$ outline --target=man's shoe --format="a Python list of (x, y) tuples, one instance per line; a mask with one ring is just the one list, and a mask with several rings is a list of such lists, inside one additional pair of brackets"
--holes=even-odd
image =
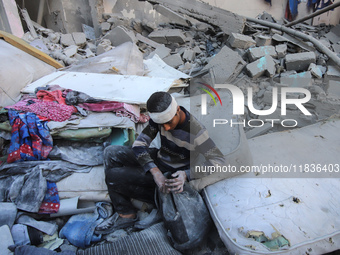
[(153, 209), (149, 215), (144, 219), (135, 223), (134, 227), (138, 229), (145, 229), (161, 221), (162, 221), (162, 216), (159, 210), (155, 209)]
[(105, 234), (110, 233), (116, 230), (126, 228), (134, 225), (137, 219), (138, 218), (133, 219), (120, 217), (118, 213), (116, 212), (110, 217), (103, 221), (103, 222), (96, 226), (94, 233), (97, 234)]

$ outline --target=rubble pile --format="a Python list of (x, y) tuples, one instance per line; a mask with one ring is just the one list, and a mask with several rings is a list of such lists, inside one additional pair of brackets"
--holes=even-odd
[[(246, 102), (246, 121), (244, 127), (247, 132), (256, 124), (247, 125), (249, 120), (259, 119), (257, 127), (261, 126), (262, 131), (257, 134), (262, 134), (264, 130), (271, 132), (284, 129), (281, 122), (287, 119), (296, 119), (295, 123), (286, 122), (285, 127), (300, 127), (314, 123), (339, 112), (340, 105), (339, 98), (340, 94), (339, 87), (340, 73), (339, 68), (327, 55), (320, 51), (310, 42), (302, 40), (282, 31), (251, 22), (247, 22), (236, 14), (234, 19), (243, 21), (242, 25), (237, 24), (227, 29), (212, 18), (197, 14), (195, 6), (192, 13), (186, 10), (191, 6), (187, 6), (177, 9), (167, 1), (159, 1), (153, 8), (158, 12), (172, 21), (167, 23), (159, 23), (125, 17), (120, 13), (105, 13), (100, 25), (102, 34), (99, 38), (94, 38), (94, 32), (88, 34), (89, 28), (84, 33), (78, 32), (70, 34), (56, 33), (49, 29), (37, 28), (41, 42), (46, 46), (40, 47), (48, 52), (51, 56), (68, 65), (109, 51), (125, 42), (131, 42), (137, 45), (145, 60), (151, 58), (156, 54), (168, 65), (193, 77), (201, 77), (209, 83), (219, 84), (226, 83), (237, 85), (247, 95), (248, 87), (252, 88), (254, 108), (258, 110), (268, 110), (272, 104), (273, 88), (278, 88), (278, 97), (280, 98), (280, 87), (302, 87), (307, 89), (312, 93), (312, 98), (305, 106), (312, 115), (306, 116), (293, 105), (288, 105), (287, 115), (285, 119), (280, 118), (280, 102), (275, 112), (265, 118), (252, 113)], [(292, 28), (315, 38), (340, 57), (340, 25), (334, 27), (325, 25), (311, 26), (303, 23), (296, 25)], [(258, 16), (258, 19), (284, 25), (285, 21), (279, 22), (265, 12)], [(303, 94), (292, 93), (292, 97), (303, 98)], [(270, 125), (265, 119), (276, 119)], [(36, 40), (30, 43), (37, 44)]]

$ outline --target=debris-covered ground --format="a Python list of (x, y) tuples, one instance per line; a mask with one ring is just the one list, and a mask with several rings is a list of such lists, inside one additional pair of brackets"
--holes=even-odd
[[(148, 70), (143, 68), (143, 60), (151, 59), (156, 55), (169, 66), (191, 78), (185, 80), (191, 87), (196, 86), (198, 81), (203, 81), (208, 84), (231, 84), (236, 86), (246, 95), (252, 95), (245, 102), (245, 114), (242, 122), (247, 138), (251, 138), (265, 134), (310, 125), (340, 112), (340, 26), (323, 25), (315, 26), (300, 23), (288, 28), (316, 39), (323, 47), (316, 45), (312, 42), (270, 26), (264, 23), (286, 26), (287, 20), (276, 20), (267, 13), (259, 13), (258, 18), (262, 23), (204, 4), (190, 5), (190, 0), (177, 7), (176, 1), (156, 1), (151, 1), (156, 11), (169, 19), (166, 23), (127, 18), (120, 13), (107, 13), (102, 16), (100, 26), (102, 34), (97, 39), (92, 28), (84, 25), (84, 31), (65, 34), (34, 24), (34, 28), (37, 36), (32, 35), (32, 31), (26, 33), (23, 39), (50, 56), (66, 67), (62, 71), (78, 71), (84, 68), (85, 72), (91, 73), (90, 60), (112, 51), (126, 42), (130, 42), (137, 47), (143, 58), (132, 62), (139, 67), (133, 70), (133, 75), (148, 76)], [(16, 204), (20, 203), (21, 207), (6, 205), (2, 211), (9, 226), (17, 225), (16, 244), (28, 244), (33, 248), (30, 252), (28, 247), (24, 254), (56, 254), (34, 250), (33, 246), (42, 246), (56, 252), (67, 254), (97, 254), (106, 251), (114, 252), (112, 243), (124, 250), (123, 237), (134, 235), (142, 235), (140, 231), (132, 228), (115, 231), (92, 242), (90, 235), (86, 249), (77, 247), (65, 237), (60, 237), (59, 232), (70, 218), (70, 214), (53, 218), (48, 214), (39, 214), (32, 208), (25, 214), (22, 205), (29, 206), (24, 200), (29, 195), (31, 186), (23, 185), (33, 174), (32, 168), (39, 169), (37, 165), (25, 168), (23, 164), (16, 166), (21, 169), (20, 178), (10, 177), (18, 171), (4, 163), (1, 167), (2, 201)], [(50, 126), (56, 122), (48, 124), (55, 143), (49, 157), (52, 161), (48, 167), (57, 171), (57, 175), (46, 177), (46, 166), (40, 167), (40, 171), (33, 172), (37, 178), (30, 185), (46, 185), (46, 180), (59, 182), (73, 171), (86, 172), (78, 167), (89, 168), (102, 165), (101, 154), (105, 146), (112, 143), (111, 131), (117, 124), (111, 124), (105, 128), (99, 128), (101, 133), (110, 132), (95, 138), (85, 135), (81, 138), (69, 138), (67, 133), (60, 134), (60, 128), (68, 130), (64, 127)], [(281, 89), (303, 87), (310, 91), (311, 99), (303, 106), (312, 114), (308, 116), (297, 110), (296, 105), (288, 105), (286, 116), (281, 115)], [(145, 105), (141, 104), (132, 110), (125, 105), (115, 106), (111, 112), (129, 119), (124, 124), (119, 123), (120, 127), (128, 129), (129, 125), (138, 125), (133, 132), (118, 135), (128, 139), (137, 134), (148, 117), (144, 115)], [(227, 250), (214, 226), (206, 241), (194, 251), (189, 251), (185, 254), (228, 254)], [(6, 110), (2, 109), (0, 128), (1, 133), (0, 143), (2, 162), (7, 160), (12, 128), (9, 124)], [(118, 64), (109, 68), (100, 66), (93, 72), (116, 75), (130, 75), (128, 68), (123, 68)], [(87, 114), (91, 115), (92, 109), (75, 105), (73, 114), (85, 119)], [(273, 107), (275, 94), (279, 99), (279, 103), (270, 116), (255, 114), (256, 110), (268, 110)], [(149, 205), (137, 203), (140, 219), (146, 217), (150, 211)], [(150, 255), (162, 250), (166, 246), (170, 254), (179, 254), (165, 242), (159, 241), (164, 247), (156, 247)], [(77, 100), (84, 100), (80, 103), (94, 103), (92, 95), (79, 94)], [(190, 89), (181, 87), (172, 87), (169, 91), (187, 95)], [(98, 204), (91, 202), (87, 213), (98, 210)], [(167, 235), (158, 228), (159, 224), (152, 227), (163, 237)], [(80, 156), (86, 150), (72, 151), (71, 146), (79, 148), (86, 147), (88, 151)], [(291, 93), (292, 98), (305, 98), (304, 94)], [(81, 163), (74, 158), (71, 153), (78, 153)], [(37, 95), (27, 99), (27, 93), (21, 99), (33, 100)], [(25, 191), (15, 188), (21, 185), (25, 186)], [(15, 255), (25, 251), (16, 250)], [(90, 158), (89, 154), (99, 156)], [(99, 127), (85, 126), (94, 129)], [(68, 173), (65, 169), (72, 169)], [(37, 191), (34, 195), (41, 195)], [(67, 93), (61, 88), (62, 93)], [(45, 90), (55, 91), (49, 88)]]

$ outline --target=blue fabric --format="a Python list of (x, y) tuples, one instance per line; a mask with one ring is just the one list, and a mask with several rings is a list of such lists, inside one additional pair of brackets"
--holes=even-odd
[(41, 160), (46, 159), (49, 153), (53, 147), (53, 140), (51, 136), (47, 127), (46, 123), (41, 122), (39, 118), (33, 113), (20, 113), (14, 110), (10, 109), (8, 112), (10, 123), (12, 127), (12, 134), (8, 157), (7, 162), (10, 163), (24, 161), (28, 161)]
[(42, 202), (38, 213), (43, 214), (47, 214), (56, 213), (59, 211), (60, 201), (57, 186), (55, 182), (52, 182), (46, 181), (47, 185), (47, 188), (45, 196), (43, 201)]
[[(314, 11), (318, 9), (323, 9), (323, 8), (328, 6), (332, 4), (334, 2), (331, 0), (326, 1), (324, 0), (308, 0), (307, 6), (310, 7), (314, 7)], [(321, 1), (321, 6), (320, 4)]]
[(298, 0), (289, 0), (289, 7), (291, 15), (294, 17), (298, 14), (298, 4), (302, 1)]
[(90, 246), (91, 242), (97, 242), (101, 240), (101, 235), (95, 235), (94, 232), (96, 226), (104, 220), (101, 217), (98, 221), (98, 217), (99, 218), (97, 213), (82, 213), (84, 214), (73, 215), (64, 226), (61, 230), (59, 234), (59, 238), (65, 238), (72, 244), (78, 247), (83, 248)]

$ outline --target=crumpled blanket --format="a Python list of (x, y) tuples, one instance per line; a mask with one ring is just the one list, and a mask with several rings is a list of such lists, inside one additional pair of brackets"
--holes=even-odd
[(33, 113), (19, 113), (16, 111), (10, 109), (8, 112), (11, 126), (12, 126), (12, 133), (8, 157), (7, 162), (9, 163), (21, 161), (29, 161), (42, 160), (47, 159), (49, 153), (53, 147), (53, 140), (45, 123), (41, 122), (39, 118)]
[(120, 102), (110, 101), (101, 101), (103, 102), (93, 103), (87, 103), (79, 104), (79, 106), (87, 110), (97, 112), (111, 112), (109, 111), (115, 112), (116, 115), (122, 117), (129, 117), (133, 122), (138, 123), (144, 123), (148, 121), (150, 117), (144, 114), (140, 113), (140, 108), (138, 105), (134, 105)]

